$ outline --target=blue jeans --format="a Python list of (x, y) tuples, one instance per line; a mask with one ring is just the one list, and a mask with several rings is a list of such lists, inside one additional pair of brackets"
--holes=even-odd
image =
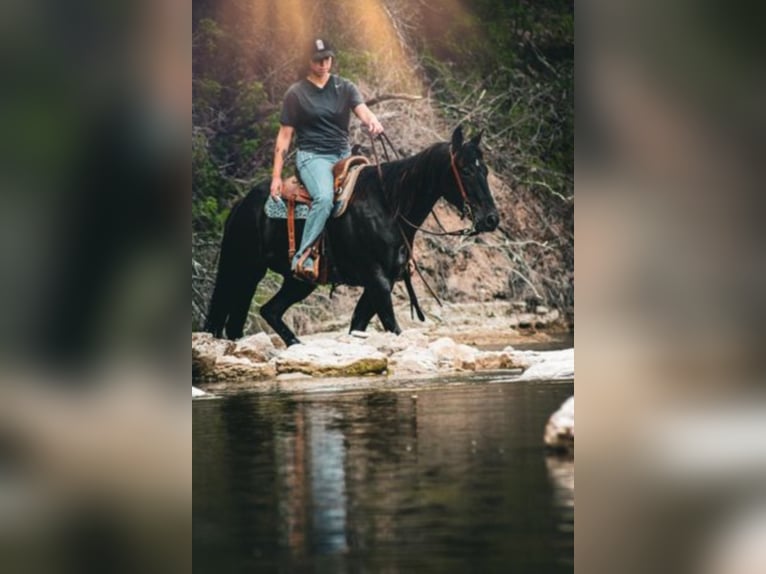
[(350, 151), (347, 150), (340, 154), (320, 154), (298, 150), (296, 156), (296, 164), (301, 178), (312, 199), (312, 204), (306, 220), (300, 246), (295, 255), (292, 262), (292, 268), (296, 266), (298, 260), (303, 252), (314, 243), (323, 230), (333, 208), (334, 186), (332, 167), (338, 161), (350, 155)]

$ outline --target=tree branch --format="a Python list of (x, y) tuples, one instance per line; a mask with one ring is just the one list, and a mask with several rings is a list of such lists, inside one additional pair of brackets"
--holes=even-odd
[(384, 101), (391, 100), (397, 100), (416, 101), (424, 99), (422, 96), (409, 94), (397, 93), (392, 94), (382, 94), (374, 97), (366, 101), (365, 104), (369, 107), (373, 106)]

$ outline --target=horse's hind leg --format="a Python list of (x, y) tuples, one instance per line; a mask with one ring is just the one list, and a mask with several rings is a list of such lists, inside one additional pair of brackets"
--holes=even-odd
[(300, 341), (288, 326), (283, 322), (282, 317), (288, 308), (309, 296), (315, 290), (316, 285), (297, 280), (287, 275), (282, 286), (272, 299), (262, 306), (260, 310), (260, 314), (288, 346), (300, 343)]
[(230, 310), (226, 324), (226, 334), (229, 339), (240, 339), (243, 335), (243, 331), (247, 318), (254, 293), (266, 270), (265, 266), (257, 266), (247, 272), (238, 278), (237, 284), (231, 290)]

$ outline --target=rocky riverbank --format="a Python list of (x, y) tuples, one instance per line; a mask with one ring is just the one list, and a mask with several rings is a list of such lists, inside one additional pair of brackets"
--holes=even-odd
[(574, 377), (573, 348), (547, 352), (548, 345), (558, 348), (571, 346), (573, 342), (568, 326), (558, 311), (539, 306), (531, 307), (521, 302), (500, 301), (438, 305), (431, 299), (421, 302), (427, 318), (425, 323), (411, 319), (408, 307), (398, 304), (397, 315), (404, 332), (398, 336), (376, 330), (374, 322), (367, 332), (346, 333), (348, 318), (339, 316), (301, 335), (302, 344), (287, 348), (278, 336), (262, 332), (236, 341), (216, 339), (205, 333), (192, 333), (192, 365), (193, 383), (202, 390), (225, 391), (318, 387), (345, 388), (359, 384), (359, 377), (373, 377), (387, 382), (475, 372), (507, 371), (520, 378), (531, 380), (570, 379)]
[(263, 333), (232, 341), (217, 339), (206, 333), (192, 333), (192, 363), (193, 383), (202, 390), (245, 390), (259, 386), (265, 381), (282, 383), (305, 379), (322, 379), (330, 377), (355, 377), (379, 376), (389, 380), (398, 380), (483, 371), (514, 371), (520, 378), (545, 380), (574, 378), (573, 349), (558, 351), (519, 351), (508, 345), (498, 350), (487, 350), (457, 341), (453, 338), (410, 328), (398, 336), (388, 333), (372, 332), (336, 333), (307, 336), (302, 344), (286, 348), (277, 340)]

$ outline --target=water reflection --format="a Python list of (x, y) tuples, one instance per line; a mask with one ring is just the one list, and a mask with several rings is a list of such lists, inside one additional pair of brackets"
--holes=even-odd
[(554, 487), (554, 504), (559, 514), (558, 528), (562, 532), (573, 537), (560, 541), (562, 548), (562, 561), (574, 565), (564, 556), (573, 554), (574, 516), (574, 497), (575, 471), (574, 460), (571, 455), (554, 454), (546, 457), (546, 465), (550, 479)]
[(374, 571), (463, 572), (472, 571), (569, 572), (572, 561), (573, 464), (566, 468), (546, 457), (541, 438), (546, 419), (572, 391), (572, 384), (509, 383), (488, 385), (483, 383), (417, 392), (380, 392), (287, 397), (259, 395), (193, 403), (194, 469), (194, 562), (196, 571), (293, 571), (305, 569), (332, 572)]
[(311, 489), (311, 498), (313, 502), (312, 525), (315, 536), (314, 549), (318, 554), (325, 554), (347, 550), (346, 537), (345, 450), (343, 434), (340, 430), (329, 428), (336, 411), (330, 409), (314, 409), (309, 412), (310, 465)]

